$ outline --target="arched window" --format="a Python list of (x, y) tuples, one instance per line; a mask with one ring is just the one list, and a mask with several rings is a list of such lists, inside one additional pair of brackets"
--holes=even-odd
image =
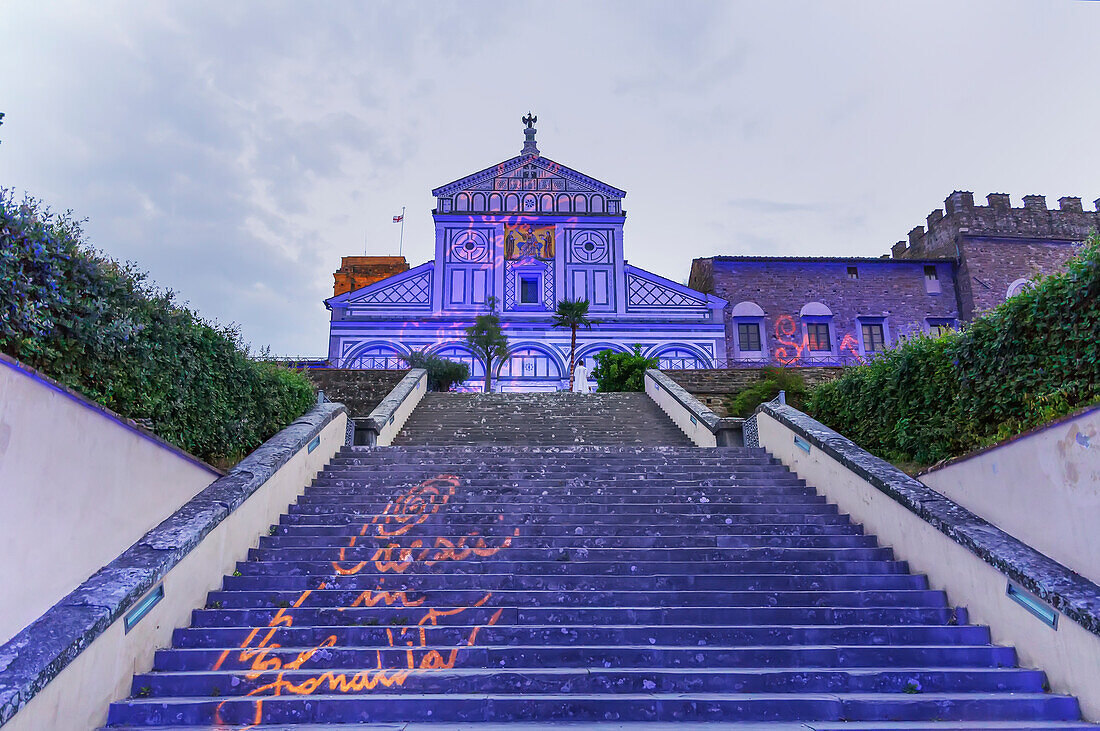
[(604, 198), (598, 195), (594, 195), (591, 200), (591, 212), (596, 213), (600, 213), (604, 212)]
[(508, 194), (505, 200), (505, 210), (512, 212), (519, 210), (519, 197), (515, 194)]
[(835, 334), (832, 323), (833, 315), (829, 307), (819, 302), (809, 302), (800, 311), (804, 338), (808, 352), (802, 359), (820, 357), (835, 353)]
[(1010, 284), (1006, 292), (1006, 299), (1013, 297), (1031, 288), (1032, 282), (1028, 279), (1022, 278), (1016, 280)]
[(503, 204), (501, 195), (498, 193), (492, 193), (489, 198), (489, 210), (493, 212), (500, 212)]
[(472, 352), (462, 345), (452, 344), (437, 348), (434, 354), (442, 358), (453, 361), (465, 363), (470, 368), (470, 381), (478, 382), (484, 379), (485, 370), (482, 361), (474, 356)]
[(762, 360), (766, 358), (767, 352), (764, 322), (765, 313), (759, 305), (750, 301), (743, 301), (734, 306), (731, 312), (732, 330), (734, 336), (733, 349), (733, 356), (735, 360)]
[(520, 346), (513, 350), (509, 355), (507, 359), (502, 362), (498, 375), (500, 379), (525, 379), (558, 380), (562, 378), (563, 369), (554, 356), (544, 349), (534, 346)]
[(479, 212), (482, 212), (486, 210), (486, 196), (482, 193), (476, 193), (473, 197), (471, 210)]
[(694, 350), (683, 345), (671, 345), (658, 350), (652, 357), (657, 357), (659, 362), (659, 369), (666, 370), (705, 369), (710, 367), (709, 361), (703, 356)]
[(568, 194), (559, 194), (557, 201), (557, 211), (560, 213), (567, 213), (572, 210), (571, 199)]
[(550, 194), (542, 194), (540, 201), (540, 210), (544, 212), (553, 212), (554, 208), (554, 197)]
[(470, 200), (468, 194), (462, 193), (456, 197), (456, 211), (470, 211)]
[(596, 366), (595, 359), (596, 355), (601, 352), (608, 351), (623, 353), (628, 352), (627, 348), (621, 345), (613, 343), (596, 343), (583, 346), (578, 346), (576, 361), (578, 363), (585, 361), (590, 372)]
[(385, 344), (375, 344), (354, 352), (340, 363), (339, 367), (349, 369), (380, 370), (401, 370), (408, 367), (404, 359), (404, 353), (397, 347)]
[(588, 211), (587, 198), (583, 195), (577, 194), (574, 198), (574, 212), (579, 213), (585, 213)]

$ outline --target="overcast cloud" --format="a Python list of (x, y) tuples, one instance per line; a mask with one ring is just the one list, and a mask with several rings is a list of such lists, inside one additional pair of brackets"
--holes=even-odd
[(7, 0), (0, 4), (0, 183), (86, 217), (92, 243), (118, 258), (134, 260), (209, 318), (240, 324), (247, 340), (285, 354), (321, 355), (326, 349), (328, 314), (323, 305), (342, 254), (396, 254), (398, 229), (390, 219), (406, 205), (405, 254), (414, 266), (432, 257), (431, 188), (518, 154), (522, 141), (520, 116), (535, 111), (542, 154), (627, 190), (626, 256), (635, 264), (684, 282), (692, 257), (720, 254), (880, 255), (955, 189), (1012, 193), (1014, 206), (1028, 193), (1081, 196), (1090, 210), (1100, 187), (1100, 2), (644, 2), (448, 3), (424, 2), (138, 2)]

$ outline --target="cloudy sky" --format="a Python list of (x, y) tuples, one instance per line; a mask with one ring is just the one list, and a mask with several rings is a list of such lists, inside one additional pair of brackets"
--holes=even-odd
[(520, 117), (530, 109), (539, 116), (539, 147), (546, 156), (627, 190), (626, 256), (635, 264), (684, 282), (693, 257), (717, 254), (879, 255), (957, 189), (1013, 195), (1081, 196), (1090, 210), (1100, 185), (1100, 2), (993, 0), (989, 2), (594, 2), (155, 2), (0, 0), (0, 183), (86, 217), (91, 242), (117, 258), (134, 260), (209, 318), (240, 325), (251, 344), (285, 354), (324, 354), (327, 334), (326, 298), (341, 254), (396, 254), (398, 229), (390, 219), (406, 205), (405, 254), (414, 266), (432, 257), (431, 188), (516, 155), (522, 143)]

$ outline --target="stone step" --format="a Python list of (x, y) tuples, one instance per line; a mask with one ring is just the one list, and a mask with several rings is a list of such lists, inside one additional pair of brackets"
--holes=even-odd
[[(846, 522), (847, 517), (838, 513), (835, 504), (803, 505), (783, 503), (749, 505), (737, 513), (727, 512), (720, 515), (696, 514), (683, 514), (671, 515), (610, 513), (606, 516), (590, 515), (572, 515), (567, 523), (554, 520), (554, 514), (524, 514), (505, 521), (503, 513), (449, 515), (445, 523), (446, 527), (461, 533), (486, 524), (499, 523), (513, 527), (551, 525), (571, 529), (578, 535), (600, 533), (606, 530), (624, 526), (635, 526), (642, 530), (660, 532), (669, 528), (705, 528), (717, 531), (722, 526), (738, 523), (750, 524), (758, 521), (772, 523), (805, 523)], [(293, 506), (281, 518), (282, 524), (364, 524), (371, 523), (372, 516), (361, 512), (339, 509), (323, 510), (316, 506)]]
[[(601, 535), (584, 536), (575, 534), (575, 527), (559, 526), (527, 526), (520, 537), (545, 537), (556, 545), (565, 545), (568, 541), (583, 542), (584, 547), (598, 545), (595, 541), (604, 541), (611, 545), (618, 545), (618, 540), (642, 546), (650, 545), (647, 541), (672, 540), (680, 539), (703, 542), (694, 545), (716, 545), (719, 539), (740, 536), (811, 536), (863, 534), (862, 526), (840, 521), (828, 523), (768, 523), (754, 522), (723, 525), (722, 535), (701, 533), (682, 528), (660, 532), (649, 526), (638, 529), (631, 526), (606, 528)], [(271, 536), (361, 536), (361, 525), (305, 524), (289, 525), (279, 524), (269, 528)], [(440, 536), (456, 539), (469, 535), (445, 531), (443, 526), (436, 528), (432, 531), (418, 532), (417, 539), (430, 543)], [(483, 527), (478, 535), (512, 535), (515, 531), (505, 526)]]
[(943, 720), (983, 718), (998, 720), (1029, 718), (1048, 720), (1076, 720), (1081, 716), (1075, 698), (1037, 693), (947, 693), (755, 694), (700, 693), (586, 694), (526, 694), (520, 695), (411, 693), (399, 695), (351, 696), (314, 693), (307, 700), (290, 694), (260, 699), (232, 698), (169, 698), (133, 699), (112, 705), (108, 718), (108, 725), (133, 723), (194, 725), (204, 723), (253, 724), (260, 703), (265, 724), (344, 723), (363, 721), (489, 722), (562, 719), (576, 721), (722, 720), (727, 719), (780, 721), (810, 718), (829, 720)]
[[(474, 726), (467, 723), (442, 724), (430, 722), (412, 722), (382, 723), (356, 722), (357, 731), (470, 731), (474, 729), (485, 731), (582, 731), (593, 729), (600, 731), (810, 731), (811, 727), (802, 722), (700, 722), (684, 721), (671, 724), (656, 722), (603, 722), (597, 721), (576, 723), (563, 721), (548, 723), (523, 721), (503, 723), (491, 722)], [(1084, 722), (1064, 721), (925, 721), (884, 722), (814, 721), (812, 731), (1096, 731), (1098, 726)], [(346, 731), (346, 724), (307, 724), (295, 724), (292, 728), (304, 731)], [(118, 725), (101, 731), (123, 731), (141, 728), (145, 731), (161, 731), (179, 727)], [(198, 725), (189, 727), (195, 731), (225, 731), (225, 726)], [(274, 726), (260, 723), (247, 728), (286, 730), (286, 726)]]
[[(646, 522), (656, 518), (688, 524), (704, 523), (733, 515), (738, 521), (756, 516), (780, 513), (787, 515), (835, 515), (838, 509), (817, 496), (793, 497), (787, 501), (778, 495), (759, 501), (690, 503), (651, 506), (620, 504), (612, 514), (604, 506), (579, 503), (538, 504), (524, 503), (473, 503), (455, 502), (448, 505), (445, 517), (436, 518), (431, 524), (446, 526), (480, 522), (499, 522), (503, 513), (508, 513), (510, 525), (523, 525), (531, 523), (577, 525), (635, 523)], [(290, 515), (344, 515), (373, 518), (387, 507), (385, 502), (358, 502), (350, 501), (307, 501), (294, 504), (287, 510)], [(418, 514), (405, 512), (401, 517)]]
[[(541, 645), (597, 644), (618, 645), (706, 646), (837, 645), (989, 645), (989, 628), (970, 625), (810, 625), (619, 625), (564, 627), (557, 625), (503, 625), (499, 623), (481, 628), (477, 638), (490, 645), (512, 645), (534, 641)], [(222, 648), (239, 648), (247, 637), (240, 628), (205, 627), (176, 629), (173, 636), (173, 649), (157, 651), (156, 670), (204, 670), (213, 667)], [(402, 629), (391, 626), (310, 627), (294, 626), (279, 628), (278, 639), (288, 647), (316, 647), (335, 636), (337, 646), (347, 648), (387, 646), (393, 632)], [(426, 644), (442, 646), (455, 646), (466, 641), (475, 627), (468, 625), (423, 627)], [(212, 653), (191, 653), (190, 649), (210, 649)]]
[[(560, 549), (586, 552), (593, 548), (629, 549), (698, 548), (748, 548), (771, 547), (798, 548), (834, 548), (877, 547), (877, 542), (873, 536), (858, 534), (847, 535), (803, 536), (777, 535), (680, 536), (672, 537), (614, 538), (605, 540), (602, 545), (594, 544), (592, 538), (580, 540), (567, 536), (565, 541), (521, 534), (510, 539), (510, 548), (540, 549), (549, 550)], [(300, 548), (329, 548), (336, 551), (349, 545), (349, 539), (355, 538), (357, 545), (388, 547), (394, 542), (394, 538), (371, 535), (357, 536), (352, 534), (345, 537), (317, 535), (290, 535), (260, 536), (259, 549)], [(478, 545), (477, 539), (468, 536), (421, 536), (417, 537), (426, 547), (457, 546), (461, 548)], [(479, 538), (495, 537), (483, 535)]]
[[(646, 624), (791, 624), (796, 625), (819, 624), (946, 624), (955, 620), (956, 612), (946, 607), (755, 607), (732, 608), (722, 606), (672, 607), (509, 607), (487, 604), (480, 607), (438, 607), (445, 611), (460, 610), (455, 613), (432, 618), (439, 624), (486, 624), (499, 612), (498, 622), (509, 624), (530, 624), (608, 625), (631, 621)], [(343, 626), (371, 624), (402, 626), (416, 625), (429, 613), (423, 609), (379, 605), (371, 608), (313, 608), (295, 609), (292, 614), (295, 626)], [(278, 609), (199, 609), (192, 612), (192, 627), (267, 627), (280, 614)]]
[[(649, 567), (670, 563), (704, 564), (708, 567), (744, 561), (804, 561), (808, 562), (833, 560), (850, 561), (889, 561), (893, 554), (891, 548), (799, 548), (777, 547), (741, 548), (645, 548), (640, 549), (598, 548), (570, 550), (565, 548), (541, 550), (509, 547), (506, 552), (499, 551), (490, 556), (465, 555), (461, 557), (438, 552), (423, 559), (432, 561), (478, 559), (486, 567), (502, 564), (542, 563), (547, 562), (596, 564), (607, 563), (621, 563)], [(335, 552), (325, 548), (249, 549), (249, 560), (260, 562), (274, 561), (289, 562), (374, 560), (387, 555), (374, 546), (354, 545)], [(423, 560), (413, 553), (403, 554), (397, 549), (388, 555), (393, 558), (400, 556), (413, 561)]]
[[(676, 607), (721, 606), (730, 608), (757, 607), (945, 607), (947, 602), (943, 592), (932, 590), (841, 590), (784, 591), (770, 590), (741, 591), (691, 590), (638, 591), (634, 590), (580, 590), (500, 589), (489, 592), (476, 588), (462, 589), (419, 589), (402, 592), (397, 601), (403, 606), (471, 606), (490, 594), (494, 604), (518, 607)], [(272, 590), (259, 591), (217, 590), (209, 592), (208, 605), (218, 603), (223, 609), (267, 608), (295, 606), (297, 612), (302, 608), (331, 608), (369, 606), (372, 601), (391, 603), (393, 593), (387, 588), (374, 590), (342, 590), (318, 589), (301, 598), (301, 592)]]
[[(363, 687), (348, 691), (348, 695), (399, 693), (591, 693), (607, 694), (676, 693), (903, 693), (905, 688), (919, 686), (924, 693), (1042, 693), (1045, 676), (1041, 672), (1017, 669), (961, 668), (937, 668), (930, 671), (922, 667), (851, 669), (811, 668), (791, 670), (762, 666), (754, 668), (563, 668), (528, 670), (510, 670), (456, 668), (451, 670), (421, 670), (409, 672), (400, 685)], [(135, 675), (132, 692), (144, 688), (150, 697), (246, 696), (281, 678), (298, 687), (317, 677), (316, 671), (302, 670), (244, 676), (227, 668), (228, 672), (158, 672)], [(330, 663), (333, 676), (343, 675), (349, 686), (357, 674), (364, 672), (360, 663), (343, 667)]]
[[(621, 562), (563, 561), (532, 561), (522, 562), (499, 560), (492, 563), (479, 559), (475, 561), (439, 560), (429, 564), (422, 562), (405, 562), (385, 568), (395, 573), (408, 574), (424, 573), (428, 574), (449, 573), (464, 575), (497, 574), (536, 574), (550, 576), (574, 575), (643, 576), (658, 574), (681, 575), (697, 575), (701, 565), (696, 562), (636, 562), (628, 564)], [(867, 561), (826, 559), (819, 561), (789, 561), (767, 560), (707, 563), (707, 574), (759, 574), (771, 571), (795, 575), (861, 574), (908, 574), (908, 564), (900, 561)], [(256, 561), (238, 562), (237, 571), (243, 575), (333, 576), (339, 574), (332, 560), (322, 561)], [(336, 564), (343, 570), (359, 562), (337, 560)], [(392, 556), (378, 559), (392, 563), (402, 558), (396, 551)], [(362, 561), (364, 567), (370, 566), (372, 572), (378, 569), (374, 561)]]
[[(390, 591), (421, 589), (464, 588), (483, 590), (524, 589), (559, 591), (631, 590), (638, 591), (690, 590), (769, 591), (827, 591), (928, 589), (926, 576), (906, 574), (797, 576), (779, 575), (714, 575), (594, 576), (590, 575), (558, 576), (514, 574), (415, 574), (405, 573), (382, 577), (360, 574), (325, 578), (326, 589), (364, 590), (384, 588)], [(318, 579), (301, 576), (224, 576), (223, 591), (258, 591), (273, 589), (305, 591), (318, 588)]]

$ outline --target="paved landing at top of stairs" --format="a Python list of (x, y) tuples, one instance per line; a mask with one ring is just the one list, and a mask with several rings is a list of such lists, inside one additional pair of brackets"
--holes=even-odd
[(689, 446), (691, 442), (645, 393), (607, 393), (577, 394), (569, 392), (547, 392), (543, 393), (431, 393), (426, 395), (408, 419), (393, 444), (398, 445), (630, 445), (647, 446), (670, 445)]

